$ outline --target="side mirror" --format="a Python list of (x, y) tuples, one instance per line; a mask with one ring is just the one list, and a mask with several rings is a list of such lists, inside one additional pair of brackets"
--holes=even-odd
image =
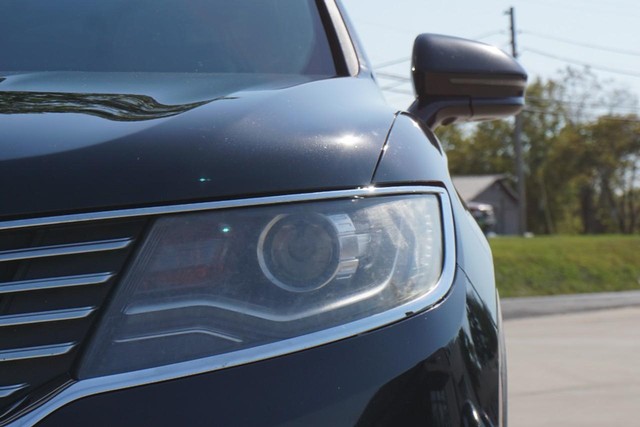
[(413, 81), (417, 98), (408, 110), (423, 120), (431, 129), (458, 121), (472, 121), (498, 119), (516, 114), (523, 108), (527, 76), (525, 70), (509, 55), (493, 46), (482, 43), (454, 37), (432, 34), (422, 34), (416, 38), (413, 49), (412, 66)]

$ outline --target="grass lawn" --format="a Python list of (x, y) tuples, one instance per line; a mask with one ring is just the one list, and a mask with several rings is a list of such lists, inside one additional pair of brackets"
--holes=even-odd
[(502, 297), (544, 295), (629, 290), (640, 290), (640, 236), (604, 235), (606, 236), (547, 236), (530, 238), (510, 237), (497, 237), (489, 240), (493, 252), (496, 274), (496, 281)]

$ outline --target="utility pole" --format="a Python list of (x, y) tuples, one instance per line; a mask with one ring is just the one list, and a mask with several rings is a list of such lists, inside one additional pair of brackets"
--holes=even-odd
[[(522, 236), (527, 230), (527, 216), (526, 199), (525, 182), (524, 165), (521, 134), (522, 134), (522, 114), (515, 115), (514, 133), (513, 137), (515, 156), (515, 162), (517, 182), (517, 190), (519, 201), (519, 232)], [(516, 60), (518, 57), (516, 39), (515, 14), (514, 7), (509, 7), (511, 8), (504, 13), (510, 16), (510, 31), (511, 39), (512, 55)]]

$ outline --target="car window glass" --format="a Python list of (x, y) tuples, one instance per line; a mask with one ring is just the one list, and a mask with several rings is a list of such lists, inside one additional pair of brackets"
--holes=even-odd
[(270, 73), (335, 75), (336, 71), (328, 41), (314, 1), (309, 0), (119, 0), (89, 1), (85, 0), (0, 0), (0, 71), (87, 71), (168, 72)]

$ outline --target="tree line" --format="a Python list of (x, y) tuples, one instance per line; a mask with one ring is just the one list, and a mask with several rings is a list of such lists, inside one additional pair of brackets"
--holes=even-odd
[[(537, 79), (529, 85), (523, 117), (522, 141), (526, 180), (527, 216), (527, 229), (537, 234), (571, 233), (640, 233), (640, 121), (637, 97), (631, 93), (614, 87), (611, 82), (603, 82), (587, 69), (583, 70), (567, 68), (556, 79)], [(447, 154), (451, 175), (506, 174), (513, 177), (515, 169), (512, 120), (481, 122), (476, 125), (457, 125), (441, 127), (437, 132)]]

